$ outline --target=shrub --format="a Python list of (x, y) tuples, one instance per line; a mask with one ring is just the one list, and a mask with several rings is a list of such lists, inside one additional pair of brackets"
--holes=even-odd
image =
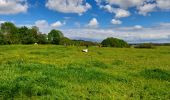
[(61, 39), (59, 43), (61, 45), (72, 45), (73, 43), (74, 42), (70, 39), (66, 37), (65, 37), (61, 38)]
[(121, 47), (121, 48), (125, 47), (129, 47), (128, 43), (123, 40), (111, 37), (108, 38), (103, 40), (101, 44), (103, 45), (101, 46), (108, 47)]
[(134, 47), (137, 48), (151, 48), (149, 49), (154, 48), (153, 45), (154, 44), (149, 43), (142, 43), (144, 44), (140, 44)]

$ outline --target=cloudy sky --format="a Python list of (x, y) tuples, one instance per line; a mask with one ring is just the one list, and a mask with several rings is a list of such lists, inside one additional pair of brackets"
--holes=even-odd
[(15, 23), (18, 26), (27, 26), (29, 27), (34, 26), (38, 26), (43, 33), (48, 33), (52, 29), (58, 29), (63, 31), (64, 35), (70, 38), (75, 39), (83, 39), (96, 41), (100, 41), (107, 37), (115, 37), (120, 38), (132, 43), (143, 42), (170, 42), (170, 0), (0, 0), (0, 24), (7, 21)]

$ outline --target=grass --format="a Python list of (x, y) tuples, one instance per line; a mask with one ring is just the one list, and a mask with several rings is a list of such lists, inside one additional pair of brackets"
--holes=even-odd
[(103, 99), (110, 100), (128, 99), (132, 100), (145, 99), (143, 100), (158, 99), (166, 100), (170, 99), (170, 52), (169, 54), (170, 47), (159, 47), (152, 49), (119, 48), (107, 48), (89, 47), (89, 53), (84, 53), (80, 51), (84, 48), (82, 47), (69, 47), (49, 45), (11, 45), (9, 46), (0, 46), (0, 99), (4, 100), (8, 100), (12, 99), (17, 100), (28, 100), (32, 99), (34, 100), (59, 99), (63, 99), (67, 100), (70, 99), (103, 100)]

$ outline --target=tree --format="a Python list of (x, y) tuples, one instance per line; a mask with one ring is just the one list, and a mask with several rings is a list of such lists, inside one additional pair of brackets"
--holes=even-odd
[(62, 32), (58, 30), (53, 30), (55, 29), (51, 30), (50, 34), (49, 32), (48, 34), (48, 38), (49, 42), (53, 44), (57, 44), (57, 46), (60, 42), (61, 38), (63, 38), (64, 37)]
[(47, 37), (49, 37), (45, 34), (38, 34), (37, 37), (37, 43), (40, 44), (47, 44), (48, 42)]
[(6, 23), (2, 23), (1, 26), (1, 30), (2, 32), (5, 36), (6, 40), (8, 44), (16, 44), (20, 43), (20, 41), (18, 37), (18, 33), (17, 35), (18, 31), (18, 29), (13, 23), (9, 22), (4, 22)]
[(9, 22), (4, 22), (6, 23), (2, 23), (1, 26), (1, 30), (3, 34), (13, 34), (17, 33), (17, 28), (13, 23)]
[(25, 26), (23, 27), (22, 27), (18, 29), (19, 37), (20, 40), (22, 44), (32, 44), (36, 42), (37, 42), (37, 31), (33, 29), (34, 28), (29, 29)]
[(66, 37), (64, 37), (60, 39), (60, 43), (58, 44), (63, 45), (72, 45), (73, 43), (73, 41)]
[(0, 31), (0, 45), (2, 45), (6, 44), (5, 41), (4, 33), (3, 35)]
[(153, 44), (151, 43), (144, 43), (140, 44), (138, 44), (138, 45), (134, 47), (136, 48), (150, 48), (150, 49), (154, 48)]
[(123, 40), (111, 37), (108, 38), (103, 40), (101, 44), (103, 45), (101, 46), (108, 47), (122, 47), (120, 48), (125, 47), (129, 47), (128, 43)]

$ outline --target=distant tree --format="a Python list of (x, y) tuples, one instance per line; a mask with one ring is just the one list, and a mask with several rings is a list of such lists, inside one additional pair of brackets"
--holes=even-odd
[(45, 34), (38, 34), (37, 37), (37, 43), (40, 44), (47, 44), (48, 42), (47, 37), (49, 37)]
[(151, 43), (141, 43), (143, 44), (139, 44), (134, 47), (137, 48), (146, 48), (150, 49), (154, 48), (154, 45)]
[(98, 46), (100, 44), (95, 42), (90, 41), (80, 40), (72, 40), (74, 45), (79, 46), (87, 46), (85, 47), (92, 46)]
[(26, 39), (29, 39), (28, 34), (29, 36), (29, 31), (28, 33), (29, 29), (25, 26), (21, 27), (18, 29), (18, 31), (20, 40), (22, 44), (27, 44), (28, 42), (27, 43), (28, 40)]
[(13, 23), (9, 22), (4, 22), (6, 23), (2, 23), (1, 26), (1, 31), (4, 35), (6, 39), (4, 40), (6, 40), (8, 44), (19, 44), (20, 42), (19, 38), (17, 37), (19, 36), (18, 33), (18, 29)]
[(60, 43), (58, 44), (63, 45), (73, 45), (73, 41), (70, 39), (66, 37), (64, 37), (60, 39)]
[(103, 40), (101, 44), (103, 45), (101, 46), (108, 47), (122, 47), (120, 48), (125, 47), (129, 47), (128, 43), (123, 40), (111, 37), (108, 38)]
[(30, 29), (25, 26), (18, 29), (18, 31), (20, 40), (22, 44), (32, 44), (36, 42), (37, 42), (37, 31), (32, 28)]
[(6, 23), (2, 23), (1, 26), (1, 30), (3, 34), (13, 34), (17, 33), (17, 28), (13, 23), (9, 22), (4, 22)]
[(6, 44), (5, 38), (4, 33), (3, 35), (0, 31), (0, 45), (2, 45)]
[(32, 28), (30, 28), (36, 32), (36, 33), (40, 33), (39, 30), (40, 29), (36, 26), (32, 26)]
[(58, 30), (53, 30), (55, 29), (51, 30), (50, 34), (49, 32), (48, 35), (48, 39), (51, 44), (57, 44), (57, 46), (60, 42), (61, 38), (63, 38), (64, 37), (62, 32)]

